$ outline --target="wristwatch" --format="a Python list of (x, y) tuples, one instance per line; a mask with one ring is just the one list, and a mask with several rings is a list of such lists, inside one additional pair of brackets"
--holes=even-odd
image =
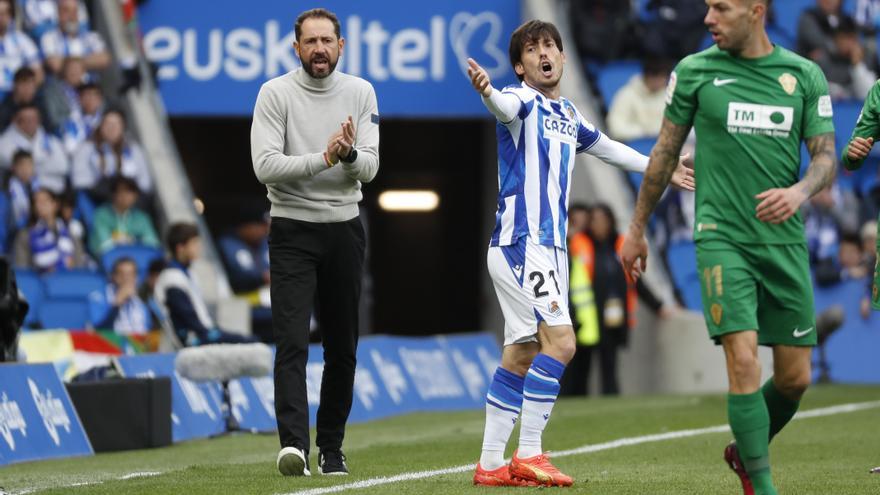
[(349, 154), (345, 157), (340, 157), (341, 161), (349, 164), (354, 162), (357, 159), (358, 153), (356, 148), (352, 147)]

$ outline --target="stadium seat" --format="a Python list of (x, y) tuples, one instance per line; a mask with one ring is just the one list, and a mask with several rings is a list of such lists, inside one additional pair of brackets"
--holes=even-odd
[(801, 12), (816, 5), (815, 0), (777, 0), (773, 2), (773, 8), (775, 15), (774, 25), (781, 31), (787, 34), (792, 40), (797, 40), (797, 28)]
[(39, 320), (43, 328), (52, 329), (84, 329), (87, 325), (89, 318), (89, 308), (87, 300), (83, 298), (47, 298), (41, 305), (39, 311)]
[(45, 296), (45, 288), (43, 283), (36, 272), (26, 269), (15, 269), (16, 282), (19, 289), (24, 295), (29, 305), (29, 311), (25, 318), (24, 323), (24, 327), (33, 327), (38, 321), (38, 313)]
[(105, 289), (106, 283), (106, 279), (100, 274), (95, 272), (83, 270), (71, 270), (73, 271), (60, 272), (47, 275), (44, 277), (44, 281), (46, 289), (46, 294), (48, 298), (80, 298), (85, 300), (92, 291)]
[(610, 107), (612, 101), (614, 96), (619, 89), (628, 82), (633, 75), (640, 73), (641, 69), (641, 63), (637, 61), (617, 61), (606, 64), (600, 71), (597, 78), (598, 89), (607, 107)]
[(674, 243), (669, 245), (667, 253), (668, 264), (672, 278), (682, 297), (687, 308), (696, 311), (702, 311), (700, 279), (696, 263), (695, 243), (687, 241)]
[(108, 275), (111, 273), (113, 265), (117, 260), (124, 257), (128, 257), (133, 259), (137, 265), (138, 271), (138, 278), (141, 282), (146, 276), (149, 265), (153, 260), (162, 258), (164, 254), (161, 249), (142, 245), (126, 245), (113, 248), (102, 255), (101, 262), (102, 268)]

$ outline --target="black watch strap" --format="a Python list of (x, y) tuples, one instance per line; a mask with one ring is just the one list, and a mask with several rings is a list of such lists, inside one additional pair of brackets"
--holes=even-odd
[(346, 163), (352, 163), (357, 159), (358, 153), (356, 148), (352, 147), (349, 154), (345, 157), (344, 158), (340, 158), (340, 160)]

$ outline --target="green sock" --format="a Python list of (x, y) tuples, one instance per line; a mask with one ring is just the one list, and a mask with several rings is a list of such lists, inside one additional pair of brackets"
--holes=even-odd
[(728, 411), (729, 423), (735, 439), (740, 457), (754, 487), (756, 495), (776, 495), (777, 493), (772, 483), (769, 461), (769, 437), (770, 419), (767, 407), (761, 392), (757, 391), (750, 394), (728, 394)]
[(772, 442), (773, 437), (781, 431), (794, 415), (797, 411), (799, 407), (799, 401), (793, 401), (781, 394), (775, 385), (771, 377), (762, 387), (762, 392), (769, 414), (770, 419), (769, 438)]

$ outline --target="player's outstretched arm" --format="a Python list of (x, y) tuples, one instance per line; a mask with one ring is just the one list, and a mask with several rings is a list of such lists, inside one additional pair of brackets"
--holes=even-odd
[(481, 95), (483, 103), (492, 114), (502, 123), (508, 123), (514, 120), (518, 114), (521, 107), (521, 102), (519, 98), (511, 94), (504, 94), (492, 87), (490, 78), (486, 70), (479, 65), (474, 59), (468, 57), (468, 75), (475, 90)]
[[(595, 144), (586, 152), (609, 164), (629, 172), (645, 173), (650, 159), (628, 146), (610, 138), (603, 134)], [(692, 168), (688, 168), (685, 164), (690, 158), (688, 154), (680, 158), (669, 182), (675, 187), (679, 189), (693, 191), (695, 187), (694, 173)]]
[(836, 168), (836, 155), (833, 131), (811, 137), (806, 140), (807, 147), (811, 157), (810, 165), (803, 179), (791, 187), (770, 189), (757, 195), (756, 199), (760, 201), (756, 208), (756, 215), (759, 221), (775, 224), (779, 224), (787, 220), (797, 212), (802, 203), (833, 182)]
[(687, 137), (690, 127), (676, 124), (664, 117), (659, 137), (650, 157), (647, 169), (639, 192), (634, 214), (621, 251), (621, 257), (625, 272), (636, 281), (647, 267), (646, 261), (648, 253), (647, 242), (645, 238), (645, 229), (650, 217), (679, 164), (681, 149)]

